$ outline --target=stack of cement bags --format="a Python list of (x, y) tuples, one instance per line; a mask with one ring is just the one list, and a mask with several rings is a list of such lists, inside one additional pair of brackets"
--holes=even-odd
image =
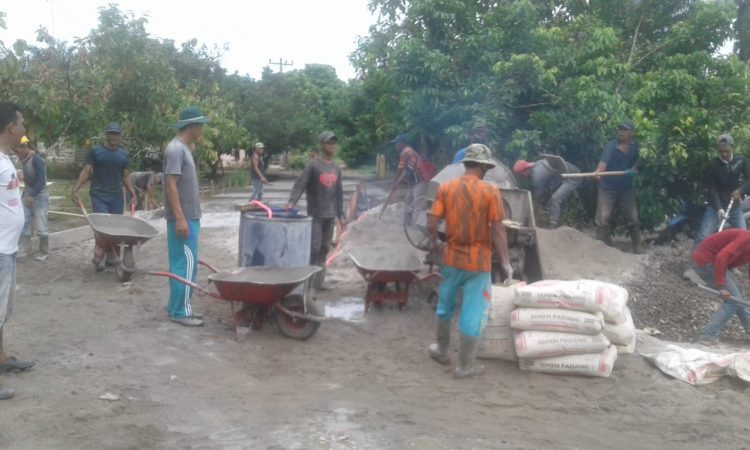
[(511, 315), (511, 326), (514, 330), (514, 342), (521, 369), (546, 373), (571, 374), (605, 377), (610, 375), (618, 354), (618, 349), (609, 338), (605, 329), (610, 327), (610, 336), (617, 337), (617, 341), (630, 343), (627, 329), (633, 327), (629, 312), (626, 307), (628, 296), (627, 290), (613, 284), (589, 280), (567, 281), (545, 280), (517, 289), (515, 299), (516, 308)]

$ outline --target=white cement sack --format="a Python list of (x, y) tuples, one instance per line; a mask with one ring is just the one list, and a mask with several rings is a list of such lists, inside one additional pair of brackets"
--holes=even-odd
[(620, 324), (615, 324), (607, 322), (604, 322), (603, 333), (613, 344), (618, 345), (627, 346), (631, 341), (635, 339), (635, 328), (630, 310), (626, 306), (625, 311), (625, 321)]
[(516, 361), (517, 357), (515, 353), (512, 330), (510, 327), (510, 317), (514, 307), (514, 301), (516, 289), (520, 285), (504, 286), (493, 285), (491, 288), (491, 299), (488, 314), (487, 322), (483, 329), (477, 352), (477, 357), (488, 359), (501, 359), (511, 361)]
[(603, 334), (589, 335), (555, 332), (533, 331), (515, 331), (514, 338), (516, 353), (519, 358), (546, 358), (548, 357), (592, 353), (600, 353), (609, 346), (609, 342)]
[(581, 334), (598, 334), (602, 331), (603, 323), (602, 313), (598, 313), (594, 314), (580, 311), (546, 308), (517, 308), (512, 312), (510, 323), (511, 327), (518, 330), (537, 331), (551, 331)]
[(634, 333), (632, 340), (628, 343), (625, 345), (616, 345), (616, 346), (618, 350), (618, 354), (634, 354), (636, 349), (636, 345), (637, 339), (636, 335)]
[(492, 326), (494, 327), (485, 327), (480, 338), (477, 354), (477, 358), (492, 359), (500, 359), (510, 361), (516, 361), (517, 357), (515, 351), (512, 328), (506, 327)]
[(627, 290), (619, 286), (609, 283), (591, 280), (564, 281), (554, 280), (543, 280), (517, 289), (515, 302), (517, 306), (540, 308), (558, 308), (589, 312), (603, 312), (605, 320), (616, 323), (622, 323), (625, 319), (624, 311), (628, 298)]
[(600, 353), (573, 355), (547, 358), (533, 359), (523, 359), (519, 360), (519, 365), (522, 370), (553, 374), (578, 375), (597, 377), (609, 377), (611, 373), (618, 355), (618, 349), (614, 346), (610, 346)]

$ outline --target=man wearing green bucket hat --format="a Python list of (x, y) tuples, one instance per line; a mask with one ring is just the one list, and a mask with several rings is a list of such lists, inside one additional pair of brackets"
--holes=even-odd
[(500, 258), (503, 270), (507, 279), (512, 279), (513, 271), (509, 259), (506, 231), (503, 225), (504, 209), (499, 189), (482, 181), (486, 173), (496, 165), (487, 146), (480, 144), (469, 145), (462, 160), (465, 170), (464, 176), (440, 184), (432, 208), (428, 214), (428, 228), (431, 246), (435, 248), (437, 244), (439, 221), (445, 220), (446, 247), (443, 253), (442, 282), (439, 289), (439, 297), (436, 310), (437, 322), (437, 343), (429, 345), (429, 354), (435, 361), (447, 365), (451, 363), (448, 354), (450, 343), (451, 325), (458, 289), (464, 289), (460, 317), (459, 362), (454, 372), (456, 379), (481, 374), (484, 368), (474, 362), (482, 330), (487, 319), (489, 300), (491, 296), (491, 263), (493, 246)]
[[(177, 131), (176, 135), (165, 149), (163, 161), (163, 171), (165, 191), (165, 214), (167, 222), (168, 255), (170, 272), (194, 282), (197, 274), (198, 250), (198, 241), (201, 213), (198, 178), (190, 145), (202, 137), (203, 125), (211, 121), (196, 107), (187, 107), (179, 114), (179, 121), (173, 126)], [(171, 321), (187, 326), (203, 326), (203, 318), (193, 313), (191, 301), (192, 290), (188, 285), (170, 279), (170, 292), (167, 309)]]

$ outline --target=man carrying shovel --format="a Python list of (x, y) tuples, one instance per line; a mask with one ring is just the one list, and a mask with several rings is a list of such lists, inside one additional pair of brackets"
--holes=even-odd
[(743, 156), (734, 154), (734, 139), (728, 134), (721, 134), (716, 143), (717, 158), (710, 163), (706, 173), (706, 180), (708, 201), (695, 242), (696, 246), (719, 229), (721, 223), (725, 221), (728, 228), (735, 228), (746, 229), (746, 223), (740, 203), (741, 197), (750, 191), (750, 164)]
[(615, 139), (610, 140), (605, 146), (601, 155), (595, 174), (606, 172), (622, 172), (622, 175), (612, 176), (596, 176), (599, 184), (595, 222), (597, 238), (611, 246), (611, 218), (615, 209), (619, 209), (625, 221), (624, 225), (630, 233), (634, 252), (638, 254), (644, 253), (639, 225), (639, 218), (632, 178), (637, 172), (637, 166), (639, 155), (639, 143), (633, 139), (634, 124), (630, 121), (624, 121), (618, 125)]
[(750, 341), (750, 316), (746, 307), (741, 283), (737, 280), (730, 269), (750, 263), (750, 231), (743, 229), (732, 229), (713, 234), (701, 242), (693, 252), (691, 256), (694, 270), (707, 285), (719, 291), (719, 295), (724, 302), (720, 308), (716, 311), (704, 329), (700, 342), (704, 345), (712, 345), (718, 343), (718, 335), (728, 321), (736, 314), (745, 332), (745, 339)]

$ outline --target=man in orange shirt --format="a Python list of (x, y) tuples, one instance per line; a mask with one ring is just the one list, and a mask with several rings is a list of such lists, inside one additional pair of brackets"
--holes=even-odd
[(441, 273), (443, 281), (440, 287), (437, 309), (437, 343), (429, 346), (429, 355), (440, 364), (450, 364), (448, 353), (450, 342), (450, 332), (457, 291), (463, 287), (463, 298), (459, 328), (460, 332), (459, 363), (454, 372), (456, 378), (482, 374), (484, 367), (474, 364), (475, 356), (483, 326), (486, 322), (488, 307), (491, 297), (491, 263), (493, 246), (500, 257), (503, 270), (509, 280), (514, 273), (509, 260), (506, 232), (502, 223), (504, 216), (503, 204), (498, 189), (482, 181), (486, 173), (495, 166), (489, 148), (482, 144), (473, 144), (468, 147), (462, 162), (466, 168), (463, 176), (440, 185), (428, 217), (428, 227), (432, 247), (437, 245), (438, 225), (440, 220), (444, 220), (447, 244), (443, 254), (444, 263)]

